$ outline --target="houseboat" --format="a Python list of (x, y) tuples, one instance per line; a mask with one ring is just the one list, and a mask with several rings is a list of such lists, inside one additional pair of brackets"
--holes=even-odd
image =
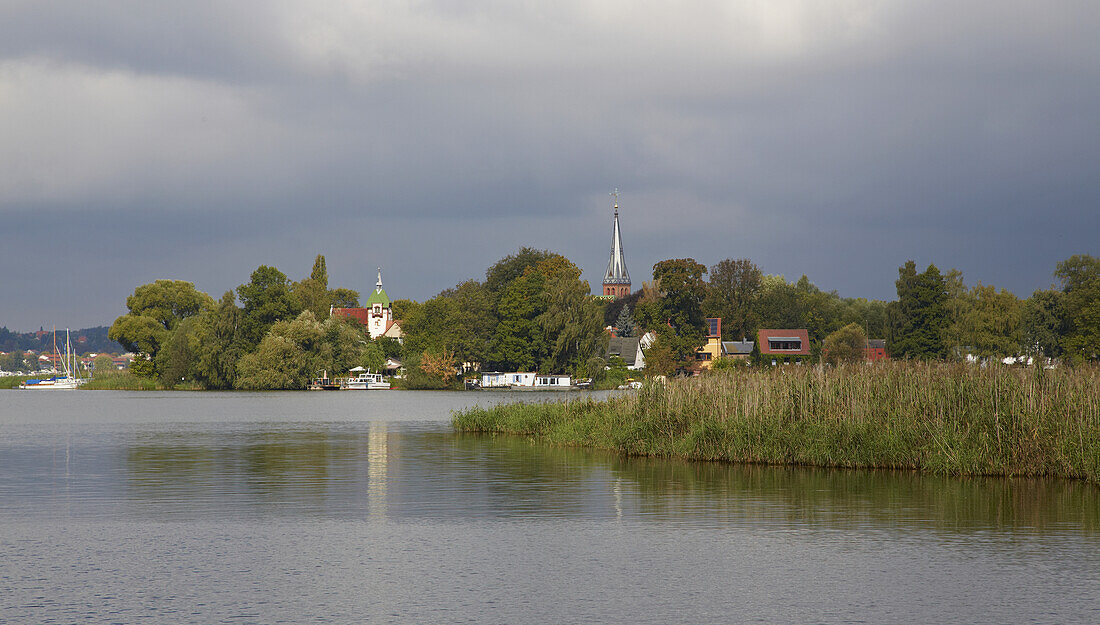
[(486, 372), (482, 374), (480, 388), (484, 389), (507, 390), (526, 390), (531, 391), (548, 390), (570, 390), (574, 388), (570, 375), (545, 375), (532, 372)]

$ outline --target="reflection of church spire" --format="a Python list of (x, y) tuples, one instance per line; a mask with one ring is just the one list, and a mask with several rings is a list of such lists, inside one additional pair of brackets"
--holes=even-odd
[(617, 202), (618, 190), (611, 194), (616, 198), (614, 205), (613, 232), (609, 262), (603, 281), (603, 292), (604, 296), (620, 297), (629, 295), (631, 283), (625, 260), (621, 236), (618, 213), (619, 206)]
[(370, 422), (368, 436), (368, 482), (367, 486), (368, 502), (368, 512), (371, 517), (384, 519), (387, 515), (388, 448), (388, 428), (386, 422)]

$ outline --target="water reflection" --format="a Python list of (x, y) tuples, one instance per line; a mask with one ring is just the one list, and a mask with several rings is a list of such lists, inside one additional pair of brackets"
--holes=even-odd
[(372, 517), (379, 519), (385, 519), (387, 512), (387, 481), (389, 456), (388, 441), (389, 436), (388, 427), (385, 422), (372, 422), (369, 427), (368, 448), (368, 508)]
[(558, 518), (658, 521), (700, 525), (750, 525), (773, 529), (806, 528), (904, 532), (932, 529), (950, 533), (972, 534), (986, 530), (1100, 532), (1100, 489), (1086, 483), (1061, 480), (941, 477), (901, 471), (858, 471), (685, 462), (650, 458), (625, 458), (616, 454), (572, 448), (551, 448), (519, 437), (454, 434), (436, 425), (371, 422), (358, 424), (286, 426), (219, 431), (144, 434), (124, 446), (126, 501), (142, 512), (158, 515), (277, 514), (385, 519)]

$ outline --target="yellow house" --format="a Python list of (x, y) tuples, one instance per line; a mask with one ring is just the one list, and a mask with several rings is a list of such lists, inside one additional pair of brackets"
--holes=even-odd
[(700, 370), (710, 369), (714, 361), (721, 357), (722, 353), (721, 330), (722, 318), (706, 318), (707, 332), (706, 343), (696, 351), (695, 358), (697, 366)]

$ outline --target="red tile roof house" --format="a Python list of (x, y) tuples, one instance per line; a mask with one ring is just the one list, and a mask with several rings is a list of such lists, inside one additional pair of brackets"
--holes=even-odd
[(811, 355), (809, 338), (807, 329), (760, 329), (757, 335), (759, 349), (763, 362), (775, 365), (784, 364), (792, 362), (799, 363), (809, 360)]

